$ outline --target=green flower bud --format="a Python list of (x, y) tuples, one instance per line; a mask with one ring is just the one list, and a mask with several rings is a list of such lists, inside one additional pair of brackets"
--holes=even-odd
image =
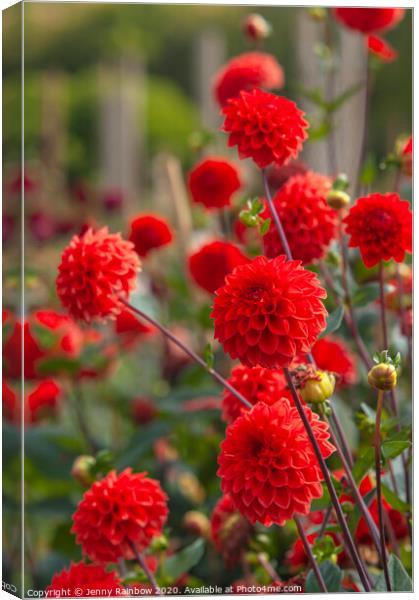
[(339, 190), (331, 189), (327, 194), (326, 199), (329, 206), (337, 210), (342, 209), (346, 207), (350, 204), (350, 196), (346, 192)]
[(322, 403), (332, 396), (335, 386), (335, 377), (330, 373), (324, 371), (316, 370), (314, 377), (307, 377), (299, 389), (301, 396), (305, 402), (317, 404), (318, 403)]
[(368, 383), (374, 388), (378, 390), (388, 391), (396, 387), (397, 383), (397, 372), (395, 367), (393, 364), (385, 363), (379, 363), (371, 368), (368, 374)]
[(72, 467), (71, 472), (72, 477), (82, 485), (82, 486), (87, 487), (91, 485), (95, 479), (93, 473), (93, 467), (95, 466), (96, 462), (95, 458), (91, 456), (85, 455), (79, 455), (75, 460)]

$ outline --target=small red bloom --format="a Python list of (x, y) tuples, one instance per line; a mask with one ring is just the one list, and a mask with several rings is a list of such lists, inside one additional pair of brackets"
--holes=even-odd
[[(270, 405), (274, 404), (282, 395), (287, 385), (283, 373), (279, 370), (265, 369), (261, 367), (246, 367), (242, 365), (234, 367), (230, 376), (228, 382), (248, 400), (252, 404), (259, 402), (263, 402)], [(230, 391), (224, 389), (222, 405), (222, 417), (227, 423), (231, 423), (244, 412), (248, 410)]]
[(319, 369), (337, 374), (338, 376), (337, 383), (341, 385), (351, 385), (355, 383), (357, 379), (357, 373), (356, 358), (343, 340), (332, 336), (328, 336), (316, 341), (312, 349), (312, 354), (316, 364)]
[(373, 33), (380, 31), (388, 30), (396, 26), (404, 18), (405, 9), (401, 8), (335, 8), (333, 11), (336, 17), (344, 26), (361, 32), (366, 34)]
[(189, 271), (195, 283), (203, 289), (211, 293), (224, 285), (226, 276), (232, 272), (239, 265), (247, 264), (249, 260), (240, 250), (237, 246), (229, 242), (220, 241), (216, 240), (203, 246), (189, 257)]
[(140, 262), (132, 243), (124, 240), (119, 234), (109, 234), (107, 227), (96, 231), (89, 229), (81, 236), (74, 236), (62, 255), (61, 263), (58, 268), (59, 272), (56, 282), (57, 293), (63, 305), (74, 318), (89, 322), (93, 319), (113, 318), (120, 313), (123, 307), (121, 299), (127, 299), (130, 293), (135, 287), (137, 274), (140, 270)]
[(304, 113), (291, 101), (286, 98), (256, 89), (251, 92), (242, 91), (238, 98), (231, 99), (222, 111), (225, 116), (223, 131), (230, 134), (228, 142), (229, 147), (237, 146), (240, 159), (251, 158), (261, 168), (266, 167), (272, 163), (285, 164), (292, 158), (296, 158), (302, 147), (304, 141), (307, 137), (306, 131), (308, 124), (304, 117)]
[(157, 410), (156, 406), (151, 399), (144, 397), (136, 398), (132, 403), (132, 411), (133, 417), (136, 423), (143, 425), (147, 424), (154, 420), (157, 414)]
[(215, 338), (219, 340), (228, 354), (233, 358), (237, 358), (247, 366), (262, 366), (267, 368), (288, 367), (296, 355), (309, 352), (317, 337), (325, 326), (327, 312), (321, 300), (326, 297), (326, 292), (320, 285), (315, 274), (306, 270), (296, 261), (287, 261), (284, 255), (271, 260), (260, 256), (248, 264), (237, 267), (233, 273), (226, 278), (225, 286), (217, 290), (211, 315), (215, 324)]
[(406, 252), (412, 253), (412, 213), (408, 201), (401, 200), (398, 194), (394, 193), (381, 194), (375, 193), (368, 196), (359, 198), (344, 220), (347, 232), (350, 237), (349, 246), (359, 248), (363, 261), (367, 267), (372, 267), (382, 260), (386, 261), (392, 259), (398, 262), (403, 262)]
[(193, 412), (210, 411), (215, 410), (219, 411), (221, 407), (221, 399), (217, 396), (204, 396), (182, 402), (182, 409), (184, 412), (195, 413)]
[(302, 161), (293, 160), (285, 165), (272, 164), (269, 168), (267, 173), (268, 181), (271, 190), (275, 192), (279, 190), (289, 179), (297, 175), (302, 175), (308, 172), (309, 170), (308, 166)]
[(155, 332), (155, 329), (143, 321), (139, 319), (128, 309), (122, 309), (115, 319), (115, 333), (119, 335), (122, 343), (122, 347), (129, 348), (137, 342), (147, 336)]
[(120, 558), (133, 559), (131, 544), (135, 544), (140, 552), (148, 547), (153, 537), (160, 534), (167, 517), (167, 496), (162, 490), (158, 482), (147, 477), (145, 473), (132, 474), (131, 469), (125, 469), (119, 476), (114, 470), (101, 480), (94, 483), (85, 494), (74, 515), (72, 531), (76, 536), (77, 543), (81, 544), (83, 552), (92, 560), (102, 563), (115, 562)]
[(384, 62), (392, 62), (396, 60), (398, 56), (398, 52), (392, 48), (392, 46), (382, 38), (378, 36), (369, 35), (366, 40), (366, 44), (369, 52)]
[[(301, 260), (304, 264), (308, 264), (324, 256), (330, 243), (335, 236), (337, 224), (337, 212), (329, 207), (326, 200), (327, 193), (331, 188), (331, 181), (329, 177), (310, 172), (304, 174), (291, 177), (274, 196), (273, 201), (280, 218), (294, 259)], [(271, 220), (270, 228), (263, 238), (263, 242), (265, 254), (270, 258), (285, 253), (273, 220)], [(262, 217), (267, 218), (272, 217), (267, 206)]]
[(161, 216), (150, 214), (139, 215), (132, 220), (129, 239), (134, 245), (136, 251), (140, 257), (145, 257), (149, 254), (151, 250), (167, 245), (173, 240), (173, 234), (168, 224)]
[[(259, 401), (251, 410), (246, 412), (227, 427), (225, 440), (221, 444), (221, 452), (218, 458), (219, 468), (217, 472), (221, 479), (221, 487), (224, 493), (229, 493), (236, 508), (252, 523), (258, 521), (267, 527), (273, 523), (281, 525), (296, 514), (308, 514), (312, 500), (322, 496), (323, 492), (321, 484), (322, 476), (320, 468), (298, 412), (285, 397), (281, 399), (271, 406)], [(323, 455), (326, 459), (335, 449), (328, 441), (329, 437), (328, 425), (307, 407), (304, 408)]]
[[(44, 417), (53, 416), (56, 412), (58, 405), (59, 398), (61, 394), (61, 389), (53, 379), (45, 379), (25, 390), (26, 392), (24, 402), (24, 419), (25, 423), (32, 425), (36, 424), (42, 421)], [(3, 379), (3, 390), (2, 394), (3, 412), (5, 418), (12, 423), (20, 424), (22, 416), (22, 407), (20, 399), (13, 389)]]
[(116, 573), (112, 571), (108, 572), (101, 566), (80, 562), (78, 563), (72, 563), (68, 569), (64, 569), (53, 576), (51, 583), (46, 589), (46, 593), (47, 597), (56, 598), (85, 596), (118, 596), (125, 591)]
[(238, 97), (241, 91), (250, 91), (256, 88), (273, 89), (278, 89), (284, 86), (284, 76), (283, 69), (273, 55), (261, 52), (248, 52), (235, 57), (222, 67), (215, 77), (214, 90), (215, 97), (220, 106), (224, 106), (229, 99)]
[(241, 559), (246, 548), (252, 529), (251, 525), (246, 518), (242, 516), (235, 506), (230, 495), (226, 494), (220, 498), (214, 508), (211, 518), (211, 535), (215, 546), (220, 553), (228, 568), (234, 567)]
[(208, 209), (219, 209), (230, 205), (232, 196), (241, 188), (241, 182), (239, 172), (236, 166), (231, 162), (223, 158), (213, 157), (208, 157), (196, 165), (189, 174), (188, 179), (188, 184), (191, 196), (194, 202), (201, 204)]
[[(10, 335), (6, 334), (3, 338), (3, 364), (4, 374), (11, 379), (20, 379), (22, 375), (22, 324), (18, 321), (11, 319), (10, 324), (12, 327)], [(39, 360), (45, 356), (45, 352), (40, 347), (38, 342), (35, 338), (28, 322), (25, 322), (23, 328), (24, 362), (24, 375), (25, 379), (34, 379), (37, 377), (36, 366)]]

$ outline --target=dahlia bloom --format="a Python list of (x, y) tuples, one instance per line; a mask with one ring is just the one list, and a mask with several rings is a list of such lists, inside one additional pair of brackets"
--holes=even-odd
[(102, 566), (91, 564), (85, 564), (83, 561), (78, 563), (71, 563), (70, 567), (54, 575), (49, 586), (45, 589), (47, 597), (59, 598), (63, 597), (92, 596), (117, 596), (123, 593), (123, 588), (117, 574), (113, 571), (107, 572)]
[[(221, 444), (221, 450), (218, 460), (219, 468), (217, 473), (221, 479), (221, 488), (225, 494), (229, 493), (236, 508), (252, 523), (259, 522), (266, 526), (273, 524), (281, 525), (296, 514), (308, 514), (312, 500), (322, 496), (322, 474), (309, 439), (297, 410), (285, 397), (270, 406), (261, 401), (227, 427), (225, 440)], [(327, 458), (335, 449), (329, 442), (328, 425), (307, 407), (304, 407), (323, 456)]]
[[(253, 405), (260, 401), (270, 405), (274, 404), (283, 394), (287, 386), (283, 372), (279, 370), (265, 369), (261, 367), (248, 367), (241, 365), (237, 365), (233, 369), (228, 381), (234, 389), (238, 391)], [(222, 407), (222, 417), (224, 421), (230, 424), (238, 417), (248, 410), (229, 390), (225, 389), (223, 394)]]
[(404, 17), (405, 9), (401, 8), (335, 8), (333, 11), (338, 21), (345, 26), (365, 34), (380, 32), (394, 28)]
[[(329, 177), (310, 172), (304, 174), (291, 177), (274, 196), (273, 201), (283, 226), (293, 258), (307, 264), (323, 257), (336, 233), (337, 223), (337, 212), (328, 206), (326, 199), (327, 192), (331, 189), (331, 181)], [(275, 225), (272, 219), (269, 230), (263, 237), (265, 255), (271, 258), (285, 253)], [(267, 219), (271, 216), (268, 206), (262, 216)]]
[(160, 535), (167, 516), (167, 496), (162, 490), (158, 482), (147, 477), (145, 473), (133, 474), (130, 468), (117, 475), (114, 470), (101, 480), (94, 483), (84, 495), (73, 517), (73, 526), (71, 531), (75, 534), (77, 543), (81, 544), (83, 553), (92, 560), (100, 563), (115, 562), (120, 558), (133, 559), (132, 543), (141, 551), (148, 547), (154, 536)]
[(153, 421), (158, 413), (157, 408), (154, 402), (150, 398), (144, 397), (140, 397), (133, 400), (131, 408), (133, 417), (136, 423), (140, 425), (144, 425), (149, 423)]
[(172, 232), (168, 224), (161, 216), (152, 214), (139, 215), (131, 220), (129, 239), (134, 245), (135, 250), (140, 257), (145, 257), (153, 250), (169, 244), (173, 238)]
[(249, 260), (241, 251), (237, 246), (229, 242), (216, 240), (202, 246), (199, 250), (190, 255), (189, 260), (189, 272), (194, 282), (200, 287), (209, 293), (213, 293), (225, 284), (225, 277), (233, 271), (239, 265), (247, 264)]
[(263, 52), (247, 52), (235, 57), (220, 69), (216, 75), (214, 85), (214, 95), (216, 100), (220, 106), (225, 106), (229, 99), (238, 97), (241, 91), (250, 91), (255, 88), (272, 89), (281, 89), (284, 85), (284, 74), (282, 68), (274, 56)]
[(235, 506), (230, 495), (226, 494), (219, 499), (213, 510), (210, 523), (211, 527), (211, 535), (215, 546), (220, 553), (227, 567), (231, 568), (240, 562), (252, 531), (252, 528), (248, 520), (242, 516)]
[(137, 342), (155, 332), (155, 328), (143, 321), (139, 319), (128, 309), (122, 309), (120, 313), (117, 316), (114, 323), (115, 332), (119, 337), (121, 341), (121, 345), (126, 348), (130, 348)]
[(366, 44), (368, 49), (370, 53), (378, 58), (384, 62), (394, 62), (398, 56), (398, 52), (392, 48), (392, 46), (382, 38), (378, 36), (369, 35), (366, 40)]
[(57, 293), (63, 305), (73, 318), (89, 322), (93, 319), (113, 318), (120, 313), (123, 307), (122, 299), (128, 299), (130, 292), (136, 287), (136, 277), (140, 269), (140, 261), (132, 243), (124, 240), (119, 234), (110, 234), (106, 228), (95, 231), (89, 228), (82, 237), (75, 235), (63, 253), (56, 283)]
[[(24, 408), (24, 420), (26, 424), (34, 425), (40, 423), (44, 417), (54, 416), (57, 410), (60, 396), (62, 391), (56, 381), (52, 379), (45, 379), (25, 389)], [(22, 407), (20, 398), (4, 379), (2, 385), (2, 397), (3, 415), (5, 419), (15, 424), (20, 424), (22, 416)]]
[(412, 253), (412, 213), (408, 201), (401, 200), (398, 194), (394, 193), (381, 194), (373, 193), (368, 196), (359, 198), (356, 203), (350, 210), (344, 221), (347, 233), (350, 237), (349, 242), (349, 247), (358, 247), (366, 267), (373, 267), (381, 261), (387, 261), (393, 259), (397, 262), (403, 262), (406, 252)]
[(211, 156), (198, 163), (190, 172), (188, 176), (188, 186), (193, 201), (198, 204), (202, 204), (206, 209), (219, 209), (230, 205), (232, 196), (240, 189), (242, 185), (239, 172), (236, 166), (231, 162), (223, 158)]
[(308, 172), (309, 170), (308, 166), (304, 162), (296, 160), (291, 160), (288, 164), (282, 165), (272, 164), (267, 171), (267, 176), (270, 189), (275, 192), (281, 188), (291, 177), (298, 175), (302, 175)]
[(326, 297), (326, 291), (321, 287), (315, 274), (304, 269), (298, 261), (288, 261), (284, 255), (271, 260), (260, 255), (250, 263), (237, 267), (233, 273), (226, 277), (225, 285), (217, 290), (211, 316), (214, 320), (215, 328), (214, 336), (223, 346), (225, 351), (233, 358), (237, 358), (246, 366), (259, 366), (270, 368), (288, 367), (296, 355), (308, 353), (321, 331), (325, 328), (327, 312), (321, 299)]
[(223, 107), (222, 112), (225, 116), (223, 131), (229, 134), (228, 147), (237, 146), (240, 159), (251, 158), (262, 169), (273, 163), (284, 165), (292, 158), (296, 158), (302, 147), (307, 135), (308, 122), (304, 119), (304, 114), (295, 103), (286, 98), (256, 89), (251, 92), (241, 91), (239, 97), (230, 100), (227, 105)]
[(342, 339), (331, 336), (327, 336), (316, 341), (312, 349), (312, 354), (315, 362), (318, 368), (338, 375), (337, 382), (341, 386), (354, 384), (357, 380), (357, 364), (355, 356)]

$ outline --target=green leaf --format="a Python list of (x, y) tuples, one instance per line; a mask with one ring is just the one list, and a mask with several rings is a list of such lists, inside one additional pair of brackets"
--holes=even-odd
[(367, 472), (372, 466), (374, 462), (374, 450), (371, 446), (361, 457), (357, 459), (353, 467), (352, 473), (356, 482), (359, 483)]
[[(341, 583), (343, 577), (343, 573), (339, 567), (330, 561), (326, 561), (319, 565), (319, 568), (324, 580), (328, 592), (339, 592)], [(318, 593), (323, 591), (320, 588), (315, 575), (311, 569), (307, 576), (305, 588), (305, 593)]]
[(321, 338), (336, 331), (340, 326), (342, 322), (344, 314), (344, 308), (342, 304), (333, 311), (328, 315), (326, 329), (320, 334), (319, 338)]
[[(412, 581), (399, 559), (393, 554), (391, 554), (388, 561), (388, 567), (392, 592), (393, 591), (406, 592), (412, 591)], [(382, 572), (375, 581), (374, 591), (379, 592), (386, 592), (387, 590), (384, 573)]]
[(46, 359), (39, 361), (38, 365), (38, 369), (42, 375), (53, 375), (62, 374), (73, 375), (77, 373), (80, 369), (81, 365), (80, 361), (67, 357), (61, 356), (57, 356)]
[(383, 442), (381, 448), (382, 454), (386, 460), (394, 458), (401, 454), (403, 451), (411, 446), (410, 440), (401, 440), (399, 441), (387, 441)]
[(348, 100), (362, 89), (364, 85), (364, 82), (359, 82), (350, 87), (341, 94), (331, 101), (325, 103), (325, 108), (326, 112), (330, 114), (334, 112), (343, 106), (347, 100)]
[(214, 365), (214, 355), (212, 347), (210, 343), (205, 347), (203, 357), (207, 365), (210, 369), (212, 369)]
[(385, 498), (388, 503), (395, 509), (403, 513), (410, 512), (411, 508), (409, 504), (400, 499), (388, 486), (382, 483), (382, 491)]
[(122, 469), (128, 466), (134, 466), (144, 454), (150, 450), (154, 441), (168, 432), (170, 428), (169, 422), (156, 422), (144, 427), (143, 427), (134, 434), (125, 448), (121, 453), (115, 462), (115, 464), (118, 470)]
[(183, 574), (187, 572), (200, 561), (204, 553), (204, 543), (203, 539), (199, 539), (194, 542), (177, 553), (167, 558), (164, 564), (164, 574), (173, 581), (180, 577)]
[(303, 97), (311, 102), (317, 106), (323, 108), (324, 110), (328, 103), (326, 102), (320, 89), (316, 88), (317, 89), (309, 89), (299, 85), (296, 88), (297, 92)]
[(380, 295), (380, 286), (378, 282), (373, 282), (368, 284), (364, 284), (363, 286), (358, 288), (352, 296), (352, 303), (354, 307), (361, 307), (366, 305), (378, 299)]
[(272, 219), (268, 218), (264, 220), (260, 227), (260, 233), (263, 237), (268, 231), (271, 223), (271, 220)]

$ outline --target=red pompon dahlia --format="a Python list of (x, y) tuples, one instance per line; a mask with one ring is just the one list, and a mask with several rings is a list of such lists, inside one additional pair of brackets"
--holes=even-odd
[(391, 29), (397, 25), (404, 17), (405, 9), (401, 8), (335, 8), (333, 11), (337, 19), (345, 26), (365, 34), (380, 32)]
[[(282, 398), (271, 406), (259, 401), (251, 410), (246, 412), (227, 427), (225, 440), (221, 444), (221, 450), (218, 460), (219, 468), (217, 473), (221, 479), (221, 488), (225, 494), (229, 493), (236, 508), (252, 523), (259, 522), (266, 526), (273, 524), (281, 525), (296, 514), (308, 514), (312, 500), (322, 496), (322, 474), (309, 439), (297, 410), (286, 398)], [(335, 450), (329, 442), (328, 425), (307, 407), (304, 407), (323, 456), (327, 458)]]
[(214, 320), (215, 328), (214, 336), (223, 346), (225, 351), (233, 358), (238, 358), (245, 366), (260, 366), (268, 368), (288, 367), (296, 355), (308, 353), (321, 331), (325, 328), (327, 312), (321, 300), (326, 297), (326, 291), (321, 287), (315, 274), (304, 269), (298, 261), (288, 261), (284, 255), (271, 260), (260, 256), (248, 264), (240, 266), (227, 278), (224, 286), (217, 290), (211, 316)]
[(118, 596), (125, 591), (117, 575), (114, 571), (106, 571), (102, 566), (91, 564), (85, 564), (83, 561), (78, 563), (71, 563), (70, 567), (54, 575), (50, 584), (46, 589), (46, 597), (58, 598), (67, 597), (65, 598), (81, 596), (85, 597), (90, 596), (103, 597)]
[(264, 168), (273, 163), (281, 165), (285, 164), (292, 158), (296, 158), (302, 147), (307, 135), (308, 122), (304, 119), (304, 114), (295, 103), (286, 98), (256, 89), (251, 92), (242, 91), (238, 97), (230, 100), (222, 110), (225, 116), (223, 131), (229, 134), (228, 146), (237, 146), (240, 159), (251, 158), (260, 168)]
[(215, 77), (214, 88), (214, 96), (220, 106), (224, 106), (229, 99), (237, 97), (241, 91), (250, 91), (256, 88), (271, 89), (281, 89), (284, 85), (284, 74), (282, 68), (274, 56), (261, 52), (248, 52), (235, 57), (222, 67)]
[(379, 36), (369, 35), (366, 40), (366, 44), (368, 49), (370, 53), (380, 59), (381, 61), (389, 63), (390, 62), (394, 62), (398, 57), (398, 52), (392, 48), (392, 46), (385, 40)]
[(252, 531), (252, 527), (248, 520), (242, 516), (234, 504), (230, 495), (226, 494), (220, 498), (214, 508), (211, 518), (211, 536), (215, 546), (221, 555), (228, 568), (234, 567), (241, 559), (244, 553)]
[(115, 320), (115, 332), (119, 337), (121, 341), (121, 345), (125, 348), (130, 348), (137, 342), (155, 332), (155, 328), (144, 321), (142, 321), (133, 314), (131, 310), (123, 308), (117, 316)]
[(203, 289), (211, 293), (224, 285), (226, 276), (232, 272), (237, 266), (249, 263), (249, 259), (245, 256), (237, 246), (229, 242), (220, 241), (216, 240), (203, 246), (189, 257), (189, 269), (191, 276), (195, 283)]
[[(284, 374), (281, 370), (267, 369), (260, 367), (248, 367), (241, 365), (237, 365), (233, 369), (228, 381), (234, 388), (238, 391), (253, 405), (260, 401), (270, 405), (274, 404), (278, 399), (282, 397), (287, 385)], [(222, 417), (227, 423), (231, 423), (244, 412), (248, 410), (232, 393), (225, 389), (222, 402)]]
[(397, 262), (403, 262), (406, 252), (412, 253), (412, 214), (409, 202), (401, 199), (397, 193), (389, 193), (385, 194), (373, 193), (368, 196), (359, 198), (356, 203), (350, 210), (344, 221), (347, 233), (350, 237), (349, 242), (349, 247), (358, 247), (366, 267), (373, 267), (381, 261), (393, 259)]
[(236, 166), (231, 162), (223, 158), (213, 157), (208, 157), (197, 164), (190, 172), (188, 176), (188, 185), (192, 200), (196, 203), (201, 204), (208, 209), (219, 209), (230, 205), (232, 196), (239, 190), (242, 185), (239, 172)]
[[(304, 264), (308, 264), (324, 256), (330, 243), (335, 236), (337, 225), (337, 212), (327, 204), (326, 197), (327, 193), (331, 188), (331, 181), (329, 177), (310, 172), (304, 174), (291, 177), (275, 195), (273, 201), (280, 218), (294, 259), (301, 260)], [(269, 229), (263, 238), (264, 252), (270, 259), (284, 253), (283, 248), (273, 220), (272, 219)], [(267, 218), (271, 216), (267, 206), (262, 217)]]
[(312, 355), (317, 366), (320, 370), (331, 372), (337, 375), (337, 385), (353, 385), (357, 380), (357, 365), (355, 356), (342, 339), (330, 336), (326, 336), (315, 343), (312, 349)]
[(110, 234), (106, 227), (97, 231), (89, 228), (82, 237), (74, 236), (62, 255), (56, 286), (57, 293), (63, 305), (74, 318), (89, 322), (93, 319), (113, 318), (120, 313), (123, 307), (122, 299), (127, 299), (130, 292), (136, 287), (136, 277), (140, 269), (140, 261), (132, 243), (124, 240), (119, 234)]
[(140, 257), (145, 257), (153, 250), (169, 244), (173, 238), (172, 232), (168, 224), (161, 216), (152, 214), (144, 214), (136, 217), (131, 221), (129, 239), (134, 245), (135, 250)]
[(141, 551), (148, 547), (153, 537), (160, 534), (167, 517), (167, 496), (162, 490), (158, 482), (147, 477), (145, 473), (133, 474), (130, 467), (118, 475), (113, 470), (101, 480), (94, 483), (84, 496), (73, 516), (73, 526), (71, 531), (75, 534), (77, 543), (81, 544), (83, 553), (92, 560), (101, 563), (115, 562), (120, 558), (133, 559), (132, 543)]

